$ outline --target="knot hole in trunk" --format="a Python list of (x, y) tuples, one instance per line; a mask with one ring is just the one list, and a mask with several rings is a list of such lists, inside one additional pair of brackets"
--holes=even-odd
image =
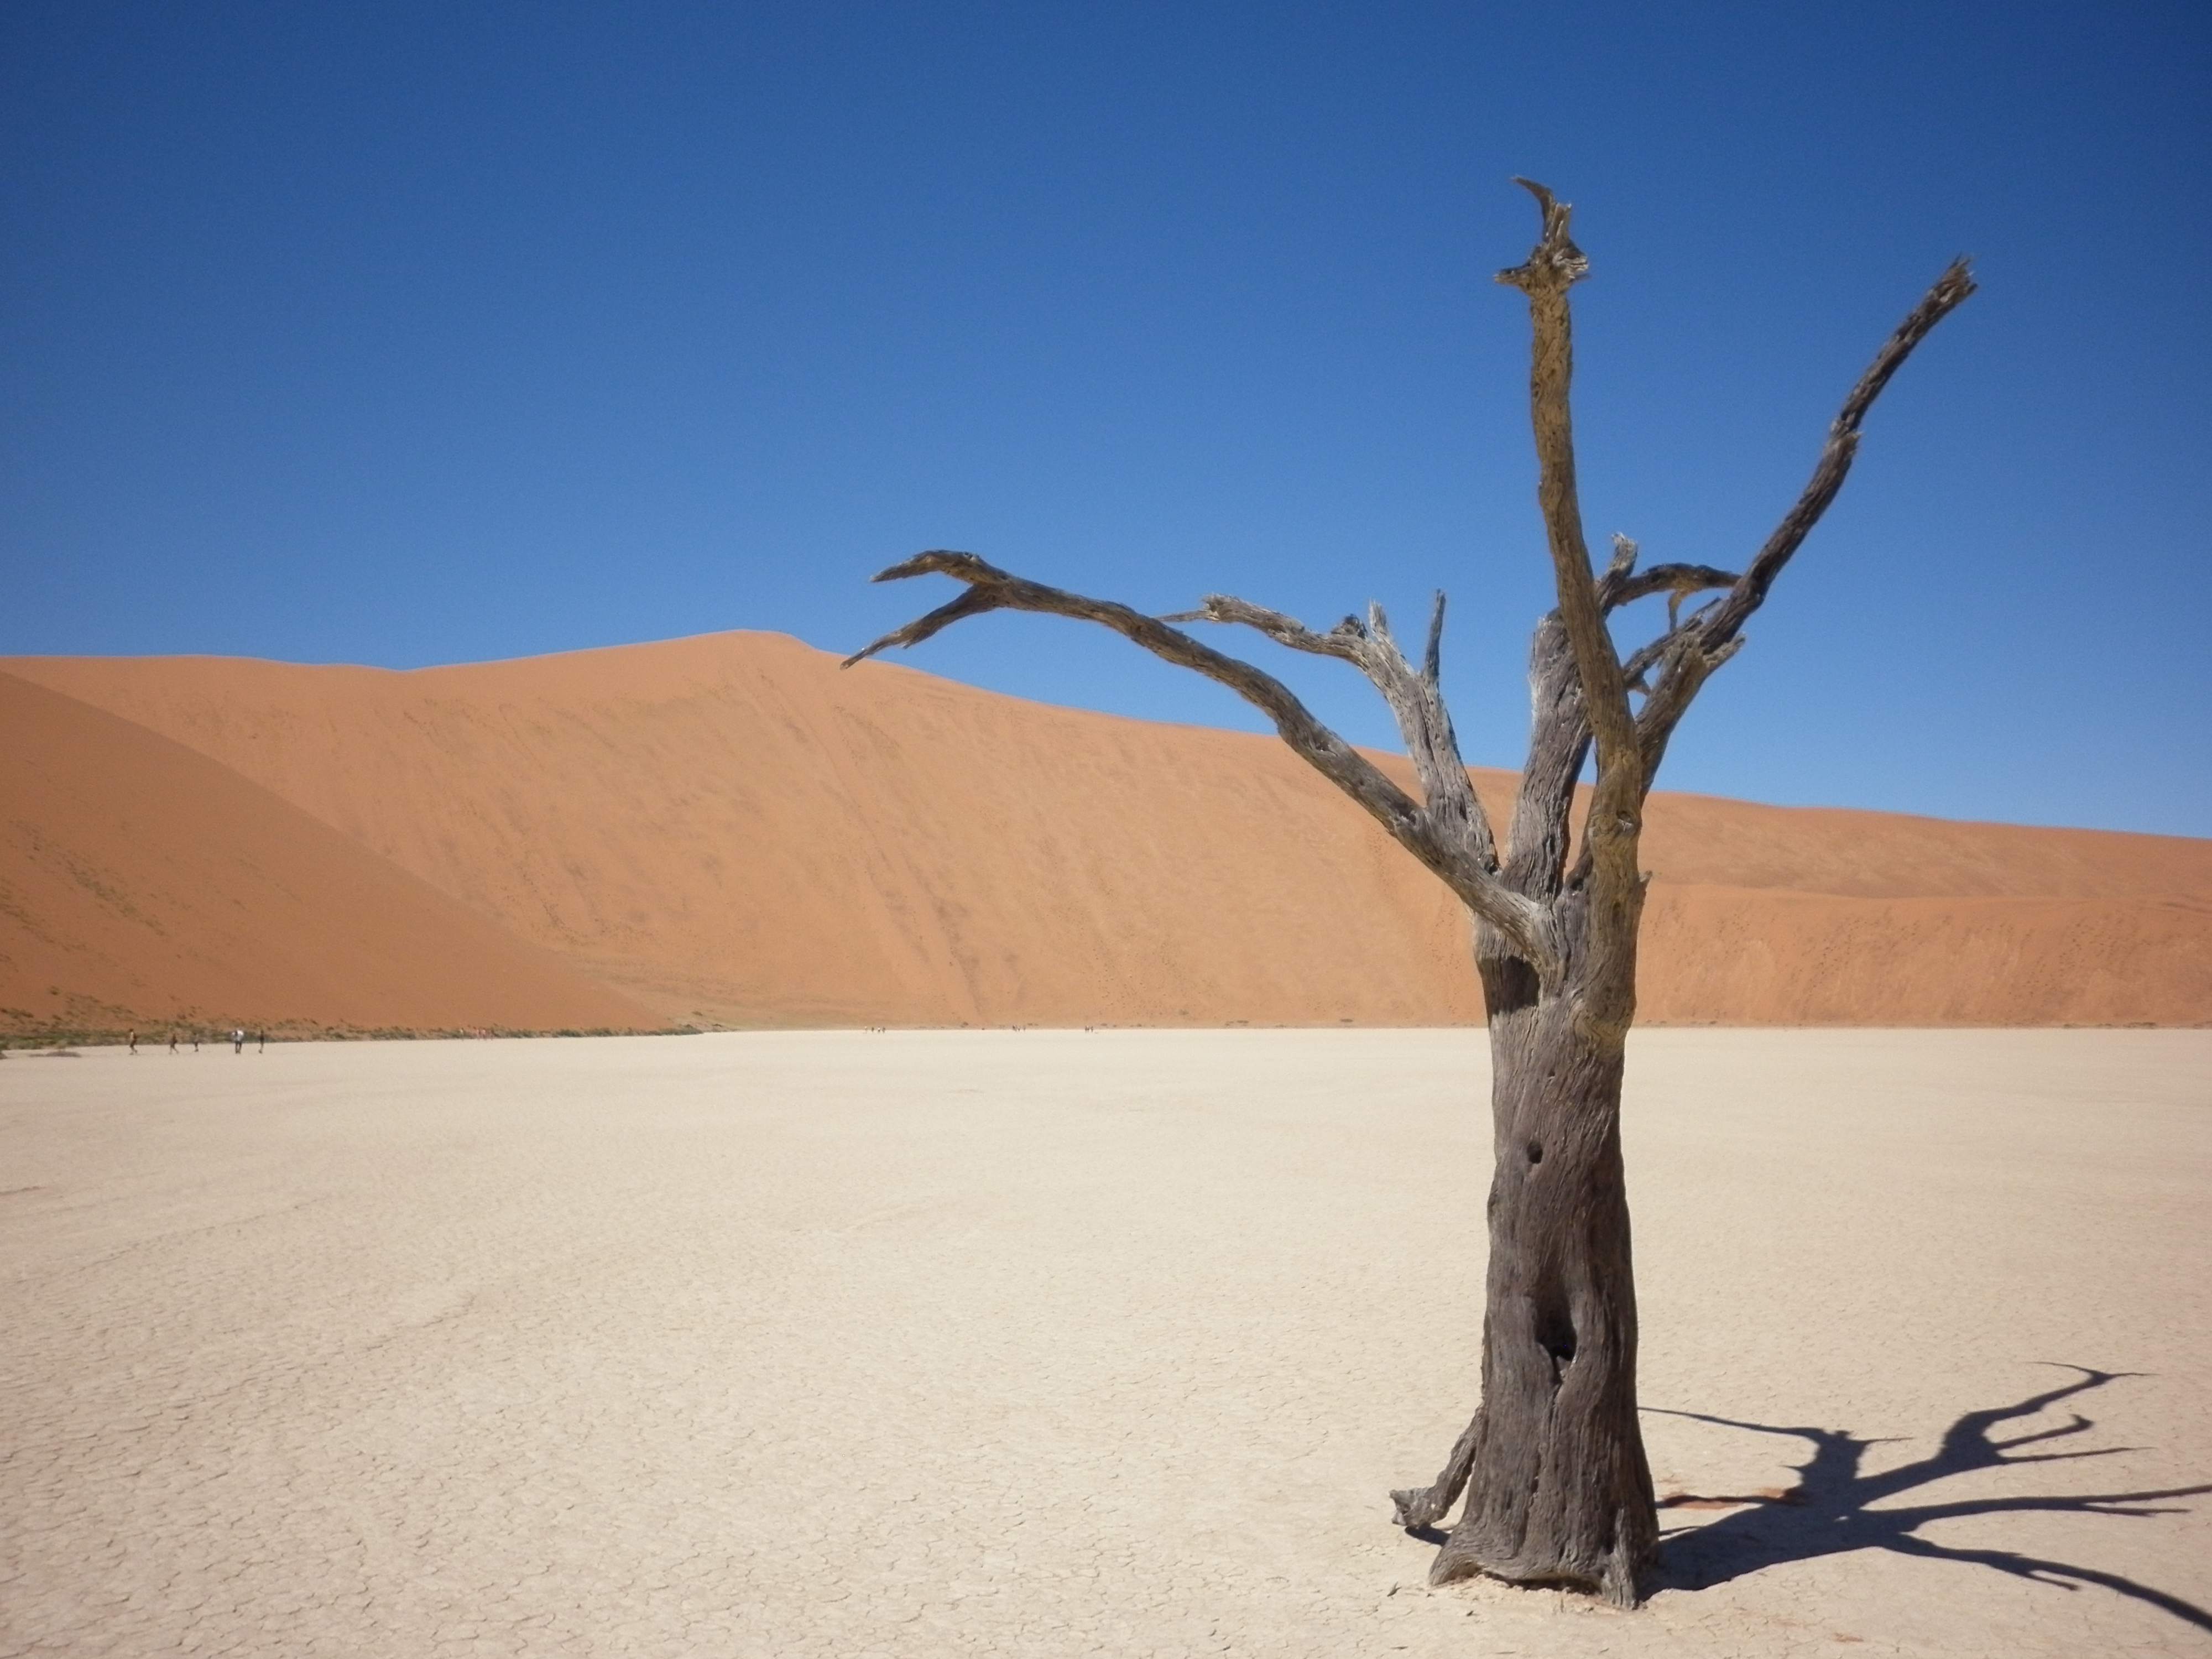
[(1536, 1324), (1535, 1332), (1536, 1340), (1553, 1362), (1553, 1382), (1556, 1386), (1574, 1358), (1577, 1350), (1577, 1340), (1571, 1314), (1564, 1305), (1553, 1304), (1544, 1309)]

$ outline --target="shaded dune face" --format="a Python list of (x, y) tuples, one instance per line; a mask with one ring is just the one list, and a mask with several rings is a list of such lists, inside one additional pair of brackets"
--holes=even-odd
[(0, 679), (0, 1029), (143, 1024), (149, 1041), (161, 1024), (523, 1028), (653, 1027), (663, 1023), (640, 1002), (589, 978), (231, 769), (143, 726), (8, 674)]
[[(403, 672), (216, 659), (16, 659), (0, 666), (197, 750), (508, 933), (666, 1018), (744, 1024), (1430, 1024), (1481, 1018), (1458, 905), (1358, 811), (1271, 738), (1037, 706), (878, 662), (841, 672), (833, 658), (778, 635), (733, 633), (537, 659)], [(2198, 1024), (2212, 1018), (2212, 842), (1984, 825), (1659, 794), (1650, 808), (1644, 856), (1655, 876), (1639, 990), (1647, 1020), (1735, 1024)], [(1510, 776), (1477, 775), (1494, 817), (1510, 807)]]

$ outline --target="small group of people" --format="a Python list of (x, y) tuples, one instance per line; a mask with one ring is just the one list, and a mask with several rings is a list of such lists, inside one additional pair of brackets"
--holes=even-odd
[[(241, 1053), (249, 1040), (254, 1042), (258, 1052), (265, 1052), (265, 1029), (249, 1034), (245, 1028), (234, 1026), (228, 1034), (233, 1044), (234, 1053)], [(172, 1055), (179, 1052), (180, 1033), (173, 1027), (167, 1034), (167, 1050)], [(128, 1051), (134, 1055), (137, 1053), (137, 1032), (133, 1029), (127, 1033)], [(195, 1030), (188, 1034), (192, 1051), (198, 1053), (200, 1048), (200, 1035)]]

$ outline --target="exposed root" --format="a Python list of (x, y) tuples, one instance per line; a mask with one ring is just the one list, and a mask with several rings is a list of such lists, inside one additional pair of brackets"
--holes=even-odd
[(1395, 1490), (1391, 1494), (1395, 1511), (1395, 1524), (1408, 1530), (1432, 1527), (1448, 1511), (1469, 1480), (1482, 1413), (1479, 1409), (1452, 1449), (1444, 1468), (1429, 1488)]
[(1636, 1565), (1627, 1559), (1627, 1552), (1617, 1545), (1607, 1556), (1600, 1593), (1605, 1601), (1620, 1608), (1632, 1610), (1640, 1605), (1638, 1580), (1639, 1577)]

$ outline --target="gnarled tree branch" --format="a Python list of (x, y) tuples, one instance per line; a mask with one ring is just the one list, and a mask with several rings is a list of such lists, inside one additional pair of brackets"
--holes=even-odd
[[(1537, 897), (1556, 894), (1565, 872), (1571, 800), (1592, 740), (1578, 678), (1560, 616), (1556, 610), (1540, 622), (1531, 644), (1529, 663), (1532, 708), (1530, 742), (1508, 835), (1504, 878), (1515, 890)], [(1625, 536), (1614, 536), (1614, 557), (1597, 584), (1600, 605), (1604, 613), (1664, 592), (1670, 599), (1670, 634), (1676, 605), (1688, 593), (1734, 585), (1737, 574), (1697, 564), (1669, 563), (1637, 571), (1638, 544)], [(1645, 691), (1642, 678), (1666, 648), (1666, 635), (1632, 653), (1621, 667), (1626, 690)]]
[(1497, 281), (1520, 289), (1528, 298), (1532, 322), (1531, 418), (1540, 467), (1538, 493), (1555, 575), (1559, 608), (1598, 753), (1600, 777), (1587, 836), (1613, 851), (1599, 862), (1611, 885), (1636, 882), (1634, 844), (1639, 827), (1644, 770), (1620, 659), (1610, 638), (1580, 519), (1570, 402), (1572, 367), (1571, 328), (1567, 289), (1588, 273), (1588, 261), (1568, 234), (1571, 208), (1533, 180), (1516, 179), (1535, 197), (1543, 215), (1540, 238), (1523, 264), (1498, 273)]
[(1740, 645), (1743, 624), (1760, 607), (1775, 580), (1833, 501), (1855, 459), (1863, 418), (1896, 371), (1938, 324), (1975, 291), (1968, 262), (1963, 256), (1946, 269), (1893, 332), (1843, 402), (1804, 489), (1748, 565), (1719, 602), (1673, 635), (1655, 689), (1637, 717), (1638, 736), (1647, 779), (1656, 775), (1671, 733), (1705, 683)]
[[(1558, 971), (1560, 957), (1544, 908), (1502, 885), (1494, 874), (1495, 860), (1480, 855), (1489, 834), (1477, 807), (1466, 820), (1435, 814), (1417, 804), (1370, 762), (1313, 715), (1286, 686), (1251, 665), (1213, 650), (1178, 629), (1128, 607), (1031, 582), (995, 568), (971, 553), (933, 550), (878, 572), (876, 582), (943, 573), (968, 585), (962, 596), (880, 638), (844, 660), (847, 668), (892, 646), (910, 647), (967, 617), (997, 610), (1025, 611), (1099, 623), (1162, 658), (1223, 684), (1268, 715), (1286, 744), (1376, 819), (1389, 833), (1456, 893), (1479, 917), (1498, 927), (1547, 981)], [(1287, 617), (1246, 605), (1254, 625), (1304, 650), (1332, 636), (1316, 635)], [(1377, 642), (1361, 631), (1364, 653), (1380, 663), (1387, 660)], [(1388, 658), (1405, 665), (1394, 643), (1387, 644)], [(1465, 800), (1473, 807), (1472, 783), (1465, 783)]]
[(1804, 490), (1746, 569), (1707, 629), (1709, 647), (1726, 645), (1763, 602), (1771, 585), (1835, 498), (1855, 459), (1863, 419), (1899, 367), (1940, 322), (1976, 290), (1968, 260), (1962, 256), (1947, 268), (1884, 343), (1843, 403)]
[(1495, 873), (1498, 863), (1492, 832), (1456, 745), (1455, 735), (1440, 691), (1441, 635), (1445, 601), (1441, 591), (1435, 599), (1422, 667), (1417, 671), (1399, 649), (1381, 606), (1370, 604), (1367, 622), (1348, 616), (1326, 633), (1318, 633), (1285, 615), (1228, 595), (1206, 595), (1199, 610), (1166, 617), (1163, 621), (1205, 621), (1249, 625), (1291, 649), (1340, 659), (1359, 668), (1389, 703), (1408, 749), (1437, 832), (1486, 872)]
[[(1611, 571), (1600, 582), (1601, 604), (1607, 613), (1625, 605), (1665, 592), (1674, 604), (1692, 592), (1732, 587), (1741, 579), (1736, 574), (1696, 564), (1664, 564), (1616, 578)], [(1622, 538), (1616, 539), (1632, 550), (1635, 544)]]
[(1581, 686), (1564, 625), (1556, 610), (1540, 621), (1530, 645), (1529, 665), (1532, 714), (1529, 744), (1508, 833), (1504, 878), (1516, 891), (1547, 900), (1557, 895), (1565, 871), (1570, 834), (1570, 805), (1592, 740)]

